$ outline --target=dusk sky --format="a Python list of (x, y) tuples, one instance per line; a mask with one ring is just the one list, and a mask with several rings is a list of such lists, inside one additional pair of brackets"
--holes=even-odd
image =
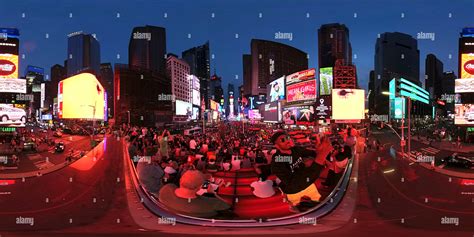
[[(425, 56), (429, 53), (434, 53), (444, 64), (444, 71), (457, 71), (458, 38), (460, 30), (467, 26), (474, 26), (474, 0), (438, 1), (391, 0), (387, 1), (365, 0), (311, 1), (307, 0), (295, 1), (268, 0), (252, 1), (224, 1), (220, 0), (204, 1), (114, 1), (108, 0), (94, 1), (90, 0), (76, 1), (3, 1), (0, 10), (0, 27), (12, 27), (20, 29), (20, 54), (25, 54), (25, 59), (20, 59), (20, 75), (24, 75), (26, 65), (44, 66), (46, 74), (50, 74), (50, 67), (55, 64), (62, 64), (67, 55), (67, 34), (77, 31), (96, 34), (101, 46), (101, 62), (128, 63), (128, 45), (132, 28), (136, 26), (151, 25), (165, 27), (167, 36), (167, 51), (181, 56), (182, 51), (204, 43), (209, 39), (211, 54), (215, 56), (211, 61), (211, 74), (216, 70), (217, 74), (223, 77), (223, 87), (227, 90), (227, 83), (232, 83), (237, 87), (242, 84), (242, 54), (250, 53), (250, 40), (254, 38), (272, 40), (293, 46), (309, 54), (309, 67), (317, 68), (317, 29), (323, 24), (336, 22), (344, 24), (350, 29), (350, 40), (353, 50), (353, 62), (357, 67), (360, 87), (367, 89), (369, 70), (374, 69), (374, 51), (377, 34), (396, 31), (409, 34), (416, 38), (418, 32), (435, 33), (435, 39), (418, 39), (418, 45), (420, 52), (420, 79), (424, 73)], [(277, 32), (292, 33), (292, 39), (274, 39)]]

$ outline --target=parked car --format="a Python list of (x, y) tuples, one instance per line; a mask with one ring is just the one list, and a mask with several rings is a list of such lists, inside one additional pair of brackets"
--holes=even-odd
[(58, 142), (57, 144), (56, 142), (55, 148), (55, 152), (60, 153), (64, 152), (65, 148), (65, 146), (63, 142)]
[(461, 168), (472, 169), (470, 168), (474, 167), (474, 159), (462, 156), (460, 156), (456, 153), (455, 153), (452, 155), (441, 159), (441, 163), (446, 165), (447, 166), (457, 167)]
[(36, 151), (37, 149), (36, 139), (35, 138), (31, 138), (27, 140), (23, 143), (23, 150), (25, 150)]
[(17, 108), (0, 106), (0, 120), (1, 122), (16, 121), (21, 121), (22, 123), (26, 123), (26, 114), (25, 110)]

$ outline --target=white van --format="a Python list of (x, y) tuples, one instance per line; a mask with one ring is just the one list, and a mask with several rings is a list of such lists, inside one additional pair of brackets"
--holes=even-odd
[(184, 135), (187, 136), (193, 135), (201, 133), (202, 129), (199, 127), (195, 127), (193, 128), (184, 130)]

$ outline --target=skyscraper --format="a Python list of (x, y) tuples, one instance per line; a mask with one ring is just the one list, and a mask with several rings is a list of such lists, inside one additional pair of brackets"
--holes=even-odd
[(124, 123), (129, 123), (133, 125), (156, 126), (171, 122), (173, 113), (172, 108), (171, 87), (170, 79), (164, 75), (155, 71), (147, 70), (141, 68), (123, 64), (114, 64), (114, 114), (115, 122), (118, 126)]
[(242, 96), (248, 96), (252, 95), (252, 58), (250, 54), (244, 54), (242, 59), (243, 61), (243, 83), (242, 88), (243, 86), (243, 92)]
[(129, 65), (135, 68), (142, 68), (146, 70), (151, 70), (163, 73), (165, 72), (166, 56), (166, 32), (165, 28), (154, 26), (147, 25), (133, 28), (130, 38), (129, 45)]
[(257, 95), (266, 95), (266, 87), (268, 83), (282, 76), (291, 74), (303, 70), (308, 69), (308, 60), (307, 53), (291, 46), (271, 41), (256, 39), (251, 39), (251, 81), (246, 80), (246, 74), (248, 59), (245, 55), (243, 58), (244, 62), (244, 89), (249, 87), (250, 91), (245, 91), (246, 94)]
[(186, 50), (182, 52), (182, 59), (187, 62), (190, 68), (190, 73), (198, 77), (200, 81), (200, 86), (201, 84), (200, 91), (201, 95), (204, 99), (206, 104), (206, 108), (209, 108), (210, 88), (210, 54), (209, 43), (208, 40), (205, 44)]
[(320, 29), (318, 29), (318, 56), (319, 68), (328, 67), (334, 67), (337, 59), (344, 59), (344, 65), (348, 65), (352, 64), (352, 48), (349, 39), (349, 29), (343, 24), (335, 23), (327, 24), (321, 25)]
[(107, 94), (107, 98), (108, 112), (111, 117), (113, 117), (113, 109), (114, 109), (112, 105), (113, 103), (114, 91), (114, 87), (113, 83), (114, 79), (114, 74), (113, 69), (111, 63), (102, 63), (100, 66), (100, 75), (99, 80), (102, 85), (104, 88)]
[(397, 77), (401, 77), (414, 83), (419, 86), (421, 86), (419, 79), (419, 51), (417, 47), (417, 40), (407, 34), (396, 32), (387, 32), (380, 35), (375, 46), (375, 55), (374, 59), (375, 69), (375, 110), (376, 114), (388, 114), (388, 109), (389, 101), (388, 96), (381, 94), (385, 91), (388, 91), (389, 81)]
[(372, 114), (374, 113), (375, 105), (375, 83), (375, 71), (373, 70), (371, 70), (369, 74), (368, 94), (368, 103), (369, 113)]
[(211, 78), (211, 86), (210, 86), (212, 89), (211, 99), (217, 102), (220, 102), (224, 97), (224, 95), (222, 85), (222, 78), (214, 74)]
[(58, 92), (58, 87), (59, 81), (63, 80), (67, 76), (67, 72), (65, 68), (62, 65), (56, 64), (50, 68), (50, 81), (46, 82), (45, 89), (45, 107), (48, 107), (51, 113), (53, 112), (54, 99), (57, 98)]
[(175, 55), (171, 54), (168, 54), (166, 68), (168, 77), (171, 78), (171, 83), (172, 93), (176, 100), (184, 101), (192, 104), (192, 94), (190, 83), (188, 77), (190, 74), (190, 68), (188, 64), (184, 60), (180, 59)]
[(432, 99), (440, 99), (442, 94), (443, 94), (442, 82), (443, 78), (443, 64), (436, 56), (432, 54), (428, 54), (426, 57), (425, 64), (425, 88), (430, 94)]
[(82, 32), (75, 32), (68, 35), (67, 74), (68, 77), (78, 74), (82, 72), (89, 72), (95, 74), (97, 77), (100, 73), (100, 44), (94, 34), (85, 34)]

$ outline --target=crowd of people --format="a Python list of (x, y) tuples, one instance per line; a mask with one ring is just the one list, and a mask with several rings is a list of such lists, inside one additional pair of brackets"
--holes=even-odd
[[(307, 147), (298, 146), (287, 132), (275, 127), (269, 127), (256, 125), (243, 129), (239, 123), (221, 123), (216, 127), (193, 135), (173, 134), (165, 129), (138, 127), (122, 127), (122, 131), (127, 139), (129, 156), (136, 165), (139, 180), (143, 187), (152, 195), (169, 208), (178, 213), (201, 217), (232, 216), (231, 206), (217, 195), (220, 187), (232, 185), (231, 184), (213, 176), (216, 172), (237, 171), (241, 169), (254, 169), (259, 179), (251, 184), (255, 196), (259, 198), (266, 198), (275, 195), (274, 187), (279, 188), (288, 201), (290, 210), (296, 212), (300, 211), (302, 206), (313, 206), (319, 202), (321, 197), (314, 183), (319, 177), (323, 169), (329, 168), (328, 176), (323, 184), (327, 187), (334, 186), (342, 175), (348, 161), (355, 152), (357, 140), (356, 135), (350, 133), (356, 129), (348, 129), (344, 136), (316, 134), (314, 145)], [(277, 180), (268, 180), (270, 175), (275, 175)]]

